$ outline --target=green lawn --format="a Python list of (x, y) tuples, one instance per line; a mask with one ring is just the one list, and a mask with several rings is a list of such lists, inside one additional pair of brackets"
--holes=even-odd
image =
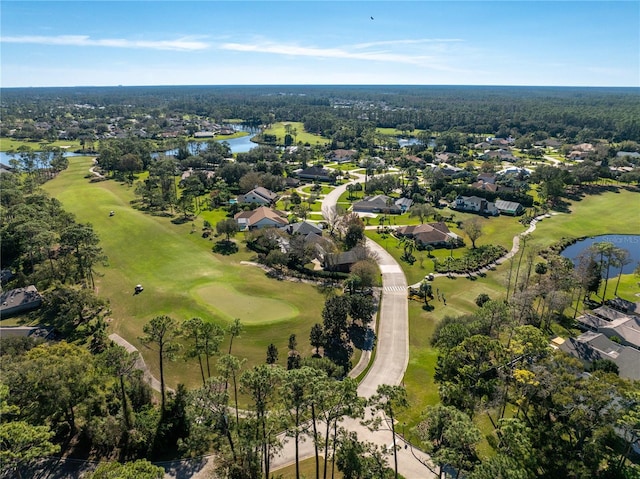
[[(151, 215), (131, 208), (130, 201), (134, 199), (133, 188), (113, 181), (90, 183), (85, 176), (92, 160), (86, 157), (70, 158), (70, 168), (45, 186), (46, 190), (61, 201), (66, 209), (74, 213), (80, 222), (91, 222), (101, 239), (101, 244), (108, 257), (108, 264), (99, 268), (97, 287), (99, 295), (109, 299), (113, 313), (109, 329), (120, 334), (141, 350), (146, 360), (157, 374), (157, 357), (139, 342), (143, 325), (155, 316), (166, 314), (180, 321), (196, 316), (225, 325), (238, 316), (246, 326), (246, 330), (234, 344), (234, 354), (247, 358), (250, 365), (265, 361), (267, 344), (274, 342), (280, 351), (280, 363), (285, 364), (288, 336), (293, 333), (297, 335), (301, 355), (311, 355), (308, 337), (311, 325), (319, 320), (324, 299), (314, 286), (268, 279), (260, 268), (238, 264), (242, 260), (250, 260), (253, 255), (240, 243), (240, 253), (223, 257), (212, 253), (213, 240), (203, 239), (200, 234), (204, 217), (214, 221), (216, 214), (209, 212), (194, 220), (196, 232), (192, 234), (192, 223), (172, 224), (171, 218)], [(179, 381), (191, 386), (197, 385), (199, 372), (195, 362), (179, 361), (170, 365), (167, 374), (168, 385), (175, 386)], [(142, 283), (146, 290), (140, 295), (133, 296), (133, 286)], [(117, 214), (109, 216), (111, 209)]]
[(401, 136), (415, 137), (420, 133), (425, 130), (415, 129), (410, 132), (406, 132), (406, 134), (402, 131), (392, 127), (377, 127), (376, 132), (384, 135), (396, 137)]
[[(479, 294), (485, 293), (494, 299), (503, 297), (505, 293), (509, 263), (505, 262), (485, 276), (472, 279), (436, 277), (432, 286), (447, 298), (447, 306), (440, 301), (432, 301), (433, 310), (426, 312), (418, 301), (409, 301), (410, 341), (410, 358), (404, 381), (412, 407), (399, 418), (413, 428), (420, 420), (420, 416), (425, 407), (440, 401), (433, 378), (438, 353), (429, 344), (435, 325), (446, 315), (456, 316), (474, 311), (477, 307), (474, 301)], [(579, 201), (572, 201), (569, 207), (571, 214), (557, 214), (538, 223), (537, 228), (531, 236), (530, 245), (541, 247), (548, 245), (565, 236), (599, 235), (608, 233), (637, 234), (637, 221), (629, 221), (630, 218), (640, 218), (640, 196), (637, 191), (621, 189), (616, 192), (610, 191), (585, 197)], [(511, 237), (524, 229), (513, 217), (484, 218), (484, 234), (477, 244), (496, 243), (511, 249)], [(623, 274), (617, 295), (632, 301), (638, 298), (634, 295), (640, 291), (640, 286), (637, 276)], [(399, 260), (409, 283), (419, 281), (433, 266), (430, 260), (426, 260), (422, 270), (416, 262), (413, 266)], [(389, 252), (398, 259), (403, 250), (396, 247), (397, 241), (391, 237), (386, 241)], [(375, 231), (367, 230), (366, 234), (384, 247), (385, 243)], [(613, 297), (617, 277), (609, 280), (608, 297)], [(437, 256), (449, 254), (448, 250), (436, 250), (432, 253)], [(459, 249), (454, 251), (454, 255), (462, 254)], [(456, 213), (456, 221), (462, 214)]]
[(348, 171), (352, 171), (358, 168), (358, 165), (354, 163), (340, 163), (342, 164), (334, 163), (327, 163), (326, 167), (334, 170), (338, 170), (342, 172)]
[(315, 134), (309, 133), (304, 130), (304, 124), (301, 122), (280, 122), (274, 124), (271, 128), (265, 129), (262, 133), (267, 134), (276, 135), (277, 139), (277, 143), (283, 145), (284, 143), (284, 138), (286, 134), (285, 125), (290, 125), (292, 129), (295, 129), (296, 133), (294, 136), (294, 144), (300, 142), (304, 144), (316, 145), (317, 144), (324, 145), (329, 143), (330, 139)]
[(4, 138), (0, 138), (0, 151), (16, 151), (21, 146), (27, 146), (34, 151), (38, 151), (45, 146), (53, 146), (63, 148), (72, 151), (79, 149), (81, 147), (79, 141), (75, 140), (57, 140), (53, 142), (43, 141), (29, 141), (3, 137)]

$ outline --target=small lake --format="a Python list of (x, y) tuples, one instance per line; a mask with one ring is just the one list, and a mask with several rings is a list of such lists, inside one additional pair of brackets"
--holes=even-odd
[[(563, 250), (561, 254), (576, 263), (577, 259), (581, 253), (595, 243), (607, 242), (611, 243), (616, 247), (627, 250), (630, 255), (631, 262), (623, 268), (623, 274), (632, 274), (640, 260), (640, 235), (619, 235), (611, 234), (587, 238), (583, 240), (579, 241)], [(614, 273), (617, 274), (618, 268), (613, 268)]]
[[(251, 141), (251, 139), (257, 134), (255, 133), (240, 137), (227, 140), (215, 140), (221, 142), (226, 142), (229, 146), (232, 153), (245, 153), (260, 145)], [(190, 142), (186, 145), (190, 153), (194, 155), (206, 150), (207, 146), (207, 142)], [(178, 152), (177, 148), (163, 152), (165, 155), (172, 156), (176, 156)], [(158, 153), (154, 153), (151, 157), (157, 157)]]
[[(400, 138), (396, 138), (400, 147), (403, 148), (409, 146), (418, 144), (422, 144), (422, 141), (416, 138), (404, 138), (398, 137)], [(436, 146), (436, 143), (434, 139), (431, 139), (427, 142), (427, 146), (432, 148), (432, 147)]]
[[(259, 145), (250, 140), (258, 133), (254, 132), (250, 132), (250, 134), (240, 137), (227, 140), (215, 140), (218, 141), (226, 141), (230, 146), (232, 153), (244, 153)], [(189, 142), (188, 145), (189, 151), (194, 154), (207, 148), (206, 142)], [(0, 163), (7, 165), (9, 165), (9, 161), (14, 158), (18, 158), (19, 154), (12, 155), (0, 150)], [(65, 150), (64, 155), (66, 157), (83, 156), (83, 153), (77, 153)], [(177, 155), (177, 149), (174, 149), (163, 152), (167, 155)], [(157, 154), (152, 154), (152, 156), (157, 156)], [(40, 153), (36, 151), (35, 153)]]

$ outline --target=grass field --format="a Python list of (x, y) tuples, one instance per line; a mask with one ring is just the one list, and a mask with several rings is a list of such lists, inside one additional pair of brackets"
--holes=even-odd
[[(404, 380), (411, 406), (399, 419), (412, 427), (420, 421), (420, 416), (425, 407), (439, 402), (437, 387), (433, 378), (438, 353), (429, 344), (435, 325), (446, 315), (456, 316), (474, 311), (477, 307), (474, 301), (479, 294), (485, 293), (494, 299), (504, 296), (509, 265), (507, 261), (485, 276), (472, 279), (437, 277), (432, 286), (446, 296), (447, 306), (440, 301), (432, 301), (433, 310), (426, 312), (418, 301), (409, 301), (410, 341), (410, 360)], [(621, 189), (587, 196), (578, 201), (572, 201), (569, 205), (569, 214), (561, 213), (539, 222), (531, 237), (528, 247), (541, 247), (549, 245), (564, 236), (593, 236), (603, 234), (638, 234), (638, 221), (630, 218), (640, 219), (640, 195), (635, 190)], [(487, 218), (485, 233), (477, 244), (496, 243), (511, 249), (511, 236), (524, 230), (513, 217)], [(633, 302), (637, 300), (636, 294), (640, 292), (638, 278), (633, 275), (622, 275), (618, 295)], [(420, 270), (416, 263), (412, 266), (400, 261), (409, 282), (420, 279), (432, 266), (431, 261), (425, 261), (425, 270)], [(391, 237), (388, 241), (389, 252), (398, 258), (402, 251), (395, 247), (396, 240)], [(385, 242), (375, 232), (370, 230), (366, 233), (385, 247)], [(609, 281), (608, 298), (613, 297), (614, 279)], [(490, 222), (504, 218), (505, 222), (496, 221)], [(453, 254), (461, 254), (457, 249)], [(433, 253), (438, 256), (439, 249)]]
[[(192, 223), (175, 224), (167, 217), (155, 216), (133, 209), (129, 202), (134, 199), (133, 188), (113, 181), (90, 183), (86, 176), (92, 160), (86, 157), (73, 157), (68, 170), (44, 186), (46, 190), (61, 201), (66, 209), (76, 215), (78, 221), (91, 223), (101, 239), (101, 244), (108, 258), (108, 264), (98, 269), (97, 287), (99, 295), (109, 299), (113, 313), (109, 331), (120, 334), (141, 350), (151, 368), (157, 373), (157, 356), (139, 342), (143, 325), (155, 316), (166, 314), (181, 322), (195, 316), (224, 325), (238, 316), (247, 327), (240, 338), (234, 342), (234, 354), (248, 359), (249, 365), (264, 362), (268, 344), (273, 342), (280, 351), (280, 363), (285, 364), (288, 336), (296, 333), (301, 355), (311, 355), (308, 338), (311, 325), (319, 320), (324, 298), (313, 285), (295, 284), (268, 279), (260, 268), (238, 264), (242, 260), (249, 260), (253, 256), (241, 244), (239, 253), (229, 256), (214, 255), (211, 250), (214, 242), (202, 238), (199, 233), (203, 223), (203, 217), (195, 219), (196, 233), (192, 233)], [(199, 372), (195, 362), (180, 362), (169, 365), (167, 372), (168, 385), (175, 386), (179, 381), (191, 386), (197, 385)], [(142, 294), (133, 296), (133, 286), (140, 283), (146, 288)], [(202, 215), (213, 221), (214, 215)], [(117, 214), (109, 216), (111, 209)]]
[[(324, 299), (314, 286), (269, 280), (259, 268), (238, 264), (242, 260), (250, 260), (253, 255), (240, 245), (240, 253), (225, 257), (211, 253), (213, 241), (203, 239), (199, 234), (204, 218), (214, 224), (225, 216), (220, 212), (204, 212), (194, 221), (196, 233), (192, 233), (192, 224), (174, 225), (169, 218), (151, 215), (132, 209), (129, 202), (134, 199), (133, 188), (111, 181), (92, 183), (86, 178), (92, 159), (84, 157), (71, 158), (70, 169), (45, 185), (45, 189), (58, 198), (81, 222), (91, 222), (101, 238), (110, 263), (99, 270), (98, 287), (100, 295), (109, 298), (113, 312), (110, 329), (122, 335), (142, 350), (151, 367), (157, 371), (156, 354), (142, 346), (138, 339), (146, 322), (156, 315), (167, 314), (181, 321), (197, 315), (224, 325), (239, 316), (247, 328), (234, 344), (234, 352), (254, 364), (264, 361), (267, 344), (274, 342), (280, 350), (280, 362), (284, 363), (288, 335), (297, 334), (301, 353), (309, 356), (308, 334), (311, 324), (318, 321)], [(404, 380), (412, 406), (402, 419), (409, 425), (416, 425), (424, 407), (439, 400), (433, 376), (437, 354), (428, 344), (435, 326), (445, 315), (457, 315), (473, 311), (476, 307), (474, 301), (480, 293), (487, 293), (492, 299), (504, 295), (508, 265), (505, 263), (483, 278), (436, 278), (434, 285), (447, 299), (447, 306), (437, 300), (432, 302), (433, 310), (427, 312), (418, 301), (410, 301), (410, 361)], [(568, 213), (560, 213), (539, 223), (529, 242), (530, 246), (543, 247), (565, 236), (579, 236), (612, 233), (636, 233), (640, 209), (637, 190), (618, 189), (594, 194), (568, 203)], [(477, 244), (500, 244), (510, 250), (513, 236), (525, 230), (514, 217), (502, 216), (495, 218), (482, 218), (484, 232)], [(191, 386), (198, 384), (198, 371), (195, 362), (186, 365), (181, 362), (168, 367), (167, 381), (172, 387), (179, 381)], [(400, 261), (410, 283), (416, 282), (433, 269), (432, 261), (425, 258), (422, 269), (417, 261), (412, 267)], [(619, 295), (632, 300), (638, 289), (637, 278), (627, 275), (621, 281)], [(395, 239), (381, 240), (374, 230), (366, 233), (398, 258), (402, 252)], [(133, 297), (133, 286), (139, 282), (146, 286), (143, 294)], [(456, 212), (455, 220), (464, 221), (470, 214)], [(434, 250), (434, 256), (449, 255), (448, 250)], [(395, 224), (404, 224), (407, 218), (395, 217)], [(110, 217), (109, 210), (114, 210), (117, 215)], [(453, 255), (462, 254), (459, 248)]]
[(19, 140), (11, 138), (0, 138), (0, 151), (16, 151), (21, 146), (27, 146), (36, 152), (45, 146), (51, 146), (63, 148), (72, 151), (76, 150), (80, 148), (80, 142), (76, 140), (57, 140), (53, 142), (43, 141), (33, 141)]
[(291, 134), (294, 138), (294, 144), (300, 142), (304, 144), (317, 145), (315, 144), (324, 145), (329, 143), (330, 139), (311, 133), (305, 132), (303, 122), (280, 122), (274, 124), (271, 128), (265, 129), (262, 133), (267, 134), (276, 135), (278, 144), (284, 145), (284, 138), (287, 133), (286, 132), (285, 125), (290, 125), (292, 129), (295, 129), (296, 133), (295, 135)]
[(386, 128), (381, 127), (377, 127), (375, 132), (384, 135), (396, 137), (400, 136), (413, 137), (417, 136), (420, 133), (425, 130), (416, 129), (410, 132), (404, 132), (395, 128), (390, 127)]

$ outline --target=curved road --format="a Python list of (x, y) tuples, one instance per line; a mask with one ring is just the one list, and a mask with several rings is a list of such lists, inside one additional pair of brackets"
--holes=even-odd
[[(367, 247), (374, 253), (382, 275), (383, 290), (380, 310), (375, 359), (365, 377), (359, 385), (358, 392), (361, 397), (370, 398), (376, 391), (380, 384), (399, 385), (405, 373), (409, 358), (409, 347), (407, 285), (406, 278), (400, 266), (392, 256), (375, 242), (367, 239)], [(425, 479), (438, 476), (432, 472), (433, 468), (425, 466), (430, 461), (426, 454), (404, 443), (400, 437), (396, 435), (396, 441), (400, 448), (398, 452), (398, 472), (408, 479)], [(392, 446), (393, 439), (390, 429), (386, 427), (374, 432), (370, 431), (357, 420), (346, 418), (340, 423), (342, 427), (357, 433), (359, 438), (383, 446)], [(347, 184), (356, 182), (365, 175), (354, 175), (358, 178), (336, 188), (324, 197), (322, 207), (323, 216), (327, 218), (335, 210), (338, 199), (346, 190)], [(279, 455), (273, 458), (271, 466), (274, 471), (295, 462), (295, 455), (292, 441), (285, 439), (285, 444)], [(299, 445), (299, 454), (300, 460), (315, 456), (312, 440), (308, 439)], [(389, 463), (393, 465), (392, 455)]]

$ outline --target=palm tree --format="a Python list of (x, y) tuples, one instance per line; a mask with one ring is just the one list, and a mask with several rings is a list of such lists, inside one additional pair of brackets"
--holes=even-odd
[(620, 269), (614, 292), (614, 296), (617, 296), (617, 293), (620, 281), (623, 271), (624, 267), (632, 262), (630, 254), (628, 250), (620, 248), (616, 248), (615, 255), (615, 265), (619, 267)]

